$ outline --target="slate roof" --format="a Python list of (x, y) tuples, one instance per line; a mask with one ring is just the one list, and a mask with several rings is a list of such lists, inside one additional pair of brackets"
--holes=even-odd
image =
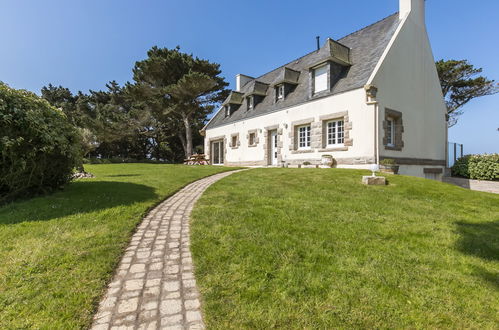
[(249, 118), (258, 116), (309, 101), (316, 98), (309, 96), (309, 71), (311, 67), (325, 59), (324, 54), (329, 52), (331, 47), (336, 47), (340, 44), (350, 48), (349, 59), (351, 66), (346, 63), (342, 63), (344, 67), (344, 74), (334, 84), (329, 92), (321, 93), (321, 97), (332, 95), (363, 87), (367, 82), (370, 76), (392, 37), (399, 23), (399, 15), (397, 13), (355, 32), (331, 44), (329, 38), (321, 49), (310, 53), (263, 75), (249, 82), (242, 87), (240, 92), (249, 95), (256, 85), (264, 86), (261, 83), (271, 86), (280, 80), (285, 80), (286, 76), (293, 72), (285, 69), (290, 69), (301, 73), (293, 75), (298, 84), (295, 89), (282, 100), (275, 102), (273, 88), (268, 88), (266, 97), (251, 110), (247, 110), (246, 97), (239, 108), (226, 118), (224, 111), (218, 111), (204, 129), (213, 128)]

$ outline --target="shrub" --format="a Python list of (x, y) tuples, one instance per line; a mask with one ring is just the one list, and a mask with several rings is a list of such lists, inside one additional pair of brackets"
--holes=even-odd
[(489, 180), (499, 180), (499, 154), (485, 154), (483, 155), (467, 155), (458, 159), (455, 163), (451, 169), (453, 176), (458, 176), (472, 179)]
[(22, 90), (15, 90), (0, 82), (0, 203), (18, 197), (22, 197), (51, 191), (62, 186), (70, 181), (73, 169), (79, 162), (81, 155), (80, 138), (75, 128), (71, 126), (63, 112), (49, 105), (49, 103), (30, 92)]
[(380, 165), (388, 166), (392, 166), (396, 165), (396, 163), (394, 159), (386, 158), (380, 161)]

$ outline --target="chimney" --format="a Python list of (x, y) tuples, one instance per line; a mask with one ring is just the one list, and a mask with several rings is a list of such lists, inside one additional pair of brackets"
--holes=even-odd
[(254, 78), (246, 75), (241, 74), (237, 74), (236, 77), (236, 91), (238, 91), (239, 92), (243, 86), (249, 82), (249, 81), (254, 80)]
[(320, 50), (320, 36), (316, 36), (317, 50)]
[(416, 24), (420, 25), (425, 26), (425, 0), (399, 0), (400, 7), (399, 12), (400, 19), (406, 18), (404, 17), (407, 15), (411, 16), (409, 18), (413, 20)]

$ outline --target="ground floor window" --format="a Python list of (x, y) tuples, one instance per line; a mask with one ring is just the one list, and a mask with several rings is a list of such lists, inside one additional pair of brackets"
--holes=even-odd
[(393, 118), (388, 117), (386, 121), (387, 125), (386, 134), (386, 141), (387, 146), (394, 146), (395, 126)]
[(328, 122), (327, 123), (327, 145), (330, 146), (334, 146), (343, 145), (344, 143), (344, 121), (342, 120), (333, 120)]
[(301, 148), (309, 148), (311, 145), (311, 138), (310, 140), (311, 134), (311, 126), (309, 125), (305, 125), (303, 126), (299, 126), (298, 129), (298, 147)]
[(212, 144), (211, 148), (211, 152), (212, 164), (215, 165), (220, 165), (224, 163), (224, 145), (223, 141), (213, 141)]
[(256, 133), (249, 133), (249, 144), (250, 146), (254, 146), (256, 144), (255, 139), (256, 141), (255, 137), (256, 139)]

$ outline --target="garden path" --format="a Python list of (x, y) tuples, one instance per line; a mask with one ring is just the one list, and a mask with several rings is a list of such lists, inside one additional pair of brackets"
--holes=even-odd
[(205, 329), (200, 306), (200, 298), (193, 272), (192, 256), (190, 251), (189, 224), (190, 214), (196, 201), (211, 184), (237, 171), (231, 171), (214, 175), (191, 183), (150, 211), (136, 230), (102, 301), (94, 318), (92, 329)]

